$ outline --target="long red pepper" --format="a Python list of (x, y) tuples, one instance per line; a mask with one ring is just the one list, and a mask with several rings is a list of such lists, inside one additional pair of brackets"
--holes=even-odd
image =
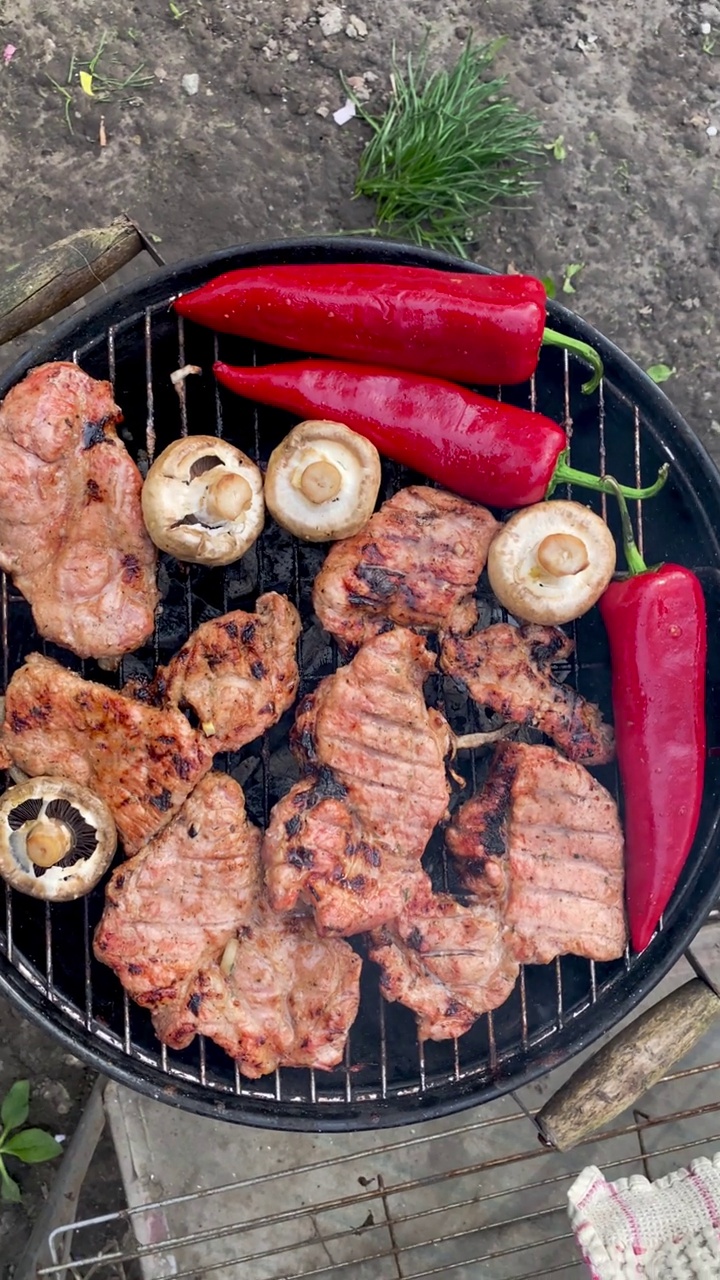
[[(499, 508), (514, 508), (539, 502), (565, 481), (600, 491), (607, 486), (601, 478), (573, 469), (567, 463), (567, 440), (563, 429), (546, 416), (478, 395), (466, 388), (440, 380), (382, 368), (314, 360), (253, 367), (235, 367), (216, 362), (213, 370), (219, 381), (237, 394), (299, 415), (339, 421), (373, 442), (381, 454), (421, 472), (462, 496)], [(655, 484), (643, 490), (624, 488), (628, 497), (650, 497), (660, 489), (667, 473), (664, 469)]]
[(647, 946), (677, 884), (696, 834), (702, 797), (706, 751), (705, 690), (707, 633), (705, 600), (699, 580), (689, 569), (670, 563), (649, 571), (635, 544), (631, 523), (622, 494), (618, 494), (622, 513), (624, 546), (630, 577), (611, 583), (598, 604), (610, 641), (613, 702), (618, 761), (624, 796), (626, 851), (626, 899), (632, 946), (639, 952)]
[(536, 369), (542, 342), (568, 348), (590, 363), (595, 373), (583, 390), (594, 391), (604, 370), (598, 353), (588, 345), (546, 327), (546, 294), (541, 280), (525, 275), (486, 275), (367, 263), (267, 265), (232, 271), (177, 299), (174, 306), (181, 315), (219, 331), (302, 351), (415, 371), (464, 383), (487, 385), (523, 383)]

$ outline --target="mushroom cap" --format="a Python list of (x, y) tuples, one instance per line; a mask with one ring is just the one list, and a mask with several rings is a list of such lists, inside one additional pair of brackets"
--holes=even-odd
[[(107, 806), (84, 787), (58, 778), (39, 776), (8, 789), (0, 799), (0, 875), (15, 889), (38, 898), (55, 901), (68, 901), (85, 895), (94, 887), (111, 863), (117, 844), (115, 823)], [(48, 855), (48, 835), (51, 841), (60, 834), (61, 838), (55, 852)], [(28, 855), (28, 839), (35, 837), (34, 860)], [(59, 859), (56, 854), (66, 849)]]
[(174, 441), (156, 459), (149, 470), (142, 489), (142, 507), (145, 524), (151, 539), (162, 550), (185, 562), (218, 565), (226, 565), (240, 559), (261, 534), (264, 523), (263, 479), (260, 470), (252, 460), (228, 442), (213, 436), (190, 435)]
[(366, 524), (374, 510), (381, 479), (380, 455), (374, 445), (341, 423), (310, 419), (295, 426), (271, 455), (265, 478), (265, 501), (276, 522), (297, 536), (309, 541), (329, 541), (352, 536)]
[(558, 625), (574, 620), (588, 611), (604, 592), (615, 570), (616, 558), (615, 542), (604, 520), (588, 508), (577, 502), (558, 500), (544, 502), (518, 511), (503, 525), (490, 546), (487, 565), (490, 584), (499, 602), (515, 617), (522, 621)]

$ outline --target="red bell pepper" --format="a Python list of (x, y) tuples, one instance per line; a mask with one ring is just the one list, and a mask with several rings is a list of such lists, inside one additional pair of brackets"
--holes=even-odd
[(546, 295), (542, 281), (527, 275), (486, 275), (367, 263), (270, 265), (232, 271), (177, 299), (174, 306), (182, 316), (217, 330), (292, 349), (415, 371), (464, 383), (488, 385), (521, 383), (529, 379), (536, 369), (542, 342), (572, 350), (593, 365), (594, 374), (583, 390), (594, 391), (604, 372), (599, 355), (591, 346), (546, 328)]
[(706, 750), (705, 693), (707, 631), (705, 602), (700, 582), (688, 568), (671, 564), (648, 570), (635, 544), (627, 506), (619, 494), (629, 577), (611, 583), (598, 604), (610, 641), (613, 701), (617, 756), (624, 797), (626, 850), (626, 900), (632, 945), (638, 953), (647, 946), (679, 880), (696, 834), (702, 798)]
[[(374, 443), (381, 454), (418, 471), (460, 495), (499, 508), (514, 508), (539, 502), (565, 481), (600, 491), (606, 487), (603, 479), (571, 468), (567, 462), (567, 440), (562, 427), (543, 415), (478, 395), (466, 388), (436, 379), (386, 369), (318, 360), (239, 368), (216, 362), (214, 372), (219, 381), (237, 394), (309, 418), (322, 418), (341, 422)], [(664, 468), (655, 484), (643, 490), (624, 488), (628, 497), (651, 497), (663, 484), (667, 473)]]

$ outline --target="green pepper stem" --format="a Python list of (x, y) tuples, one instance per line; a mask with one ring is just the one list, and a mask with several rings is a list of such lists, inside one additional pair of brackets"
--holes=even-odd
[(620, 511), (622, 532), (623, 548), (630, 577), (647, 572), (647, 566), (636, 544), (633, 528), (625, 496), (621, 487), (613, 477), (606, 477), (612, 492), (618, 503)]
[(640, 500), (651, 498), (659, 492), (666, 482), (669, 470), (669, 464), (663, 464), (654, 483), (644, 488), (637, 488), (621, 485), (612, 477), (601, 477), (572, 468), (567, 461), (568, 451), (564, 450), (559, 457), (545, 497), (549, 498), (559, 484), (566, 483), (616, 496), (618, 491), (626, 498)]
[(549, 328), (544, 328), (542, 340), (543, 345), (555, 346), (573, 352), (590, 364), (593, 369), (593, 374), (589, 381), (582, 385), (582, 392), (589, 395), (596, 390), (599, 385), (604, 373), (603, 361), (598, 352), (590, 345)]

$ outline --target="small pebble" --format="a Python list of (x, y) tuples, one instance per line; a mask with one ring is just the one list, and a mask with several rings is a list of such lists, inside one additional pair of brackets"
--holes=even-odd
[(294, 63), (298, 61), (299, 57), (299, 50), (291, 50), (286, 57), (287, 62)]
[(199, 76), (197, 73), (185, 74), (181, 81), (183, 90), (190, 96), (197, 95), (199, 88)]
[(706, 132), (709, 137), (713, 137), (717, 136), (718, 132), (718, 128), (713, 125), (707, 126)]
[(365, 38), (369, 32), (366, 24), (358, 15), (351, 14), (348, 25), (346, 27), (346, 35), (350, 38)]
[(343, 16), (340, 7), (333, 7), (326, 10), (320, 18), (319, 24), (323, 35), (328, 36), (339, 34), (343, 26)]
[(700, 24), (700, 32), (704, 35), (709, 35), (711, 32), (711, 23), (705, 21)]
[(315, 113), (319, 116), (326, 119), (329, 114), (330, 110), (328, 106), (324, 104), (317, 107)]

